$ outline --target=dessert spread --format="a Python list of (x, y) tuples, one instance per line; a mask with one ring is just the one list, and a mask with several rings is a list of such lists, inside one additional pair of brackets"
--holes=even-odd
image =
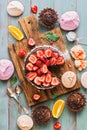
[(87, 79), (86, 81), (87, 77), (87, 71), (83, 73), (81, 77), (81, 84), (83, 87), (87, 89)]
[(74, 42), (75, 41), (77, 37), (76, 38), (76, 33), (72, 31), (70, 33), (69, 31), (66, 35), (68, 41), (70, 42)]
[(67, 100), (67, 104), (71, 111), (76, 112), (81, 111), (84, 107), (86, 104), (86, 100), (83, 94), (82, 96), (82, 93), (76, 92), (75, 92), (73, 93), (72, 93), (68, 96)]
[(47, 123), (51, 120), (52, 115), (50, 109), (46, 106), (39, 106), (35, 108), (32, 113), (32, 116), (35, 122), (40, 125)]
[(86, 56), (85, 52), (81, 45), (76, 45), (72, 47), (70, 52), (72, 57), (77, 60), (84, 60)]
[(30, 130), (33, 126), (33, 122), (32, 118), (26, 115), (20, 115), (22, 116), (18, 117), (17, 122), (18, 127), (22, 130)]
[(54, 9), (50, 8), (46, 8), (42, 10), (39, 15), (39, 20), (40, 24), (48, 28), (53, 28), (57, 22), (58, 20), (58, 15), (56, 11)]
[(5, 59), (1, 59), (0, 62), (0, 80), (7, 80), (12, 76), (14, 72), (14, 68), (13, 63), (9, 60)]
[(80, 21), (78, 13), (74, 11), (67, 11), (69, 12), (65, 12), (61, 17), (59, 23), (60, 21), (60, 27), (64, 30), (70, 31), (71, 30), (75, 30), (79, 25)]
[(76, 68), (80, 71), (81, 71), (87, 67), (87, 61), (85, 60), (75, 60), (75, 62), (74, 63)]
[(25, 59), (25, 75), (28, 81), (29, 81), (35, 86), (40, 89), (47, 89), (52, 88), (56, 86), (59, 86), (60, 81), (59, 80), (57, 76), (53, 75), (49, 68), (50, 67), (63, 65), (64, 63), (64, 58), (58, 51), (58, 50), (53, 47), (49, 46), (40, 46), (34, 49), (29, 53)]
[(24, 6), (18, 1), (13, 1), (9, 2), (9, 3), (7, 7), (7, 11), (10, 16), (20, 16), (24, 11)]
[(70, 71), (66, 71), (62, 76), (61, 79), (62, 83), (65, 88), (70, 88), (74, 87), (74, 86), (76, 82), (76, 74), (74, 72)]

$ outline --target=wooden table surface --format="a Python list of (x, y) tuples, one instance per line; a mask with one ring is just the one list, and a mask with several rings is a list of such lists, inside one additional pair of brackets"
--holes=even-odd
[[(27, 16), (31, 14), (30, 9), (31, 6), (36, 5), (38, 6), (38, 10), (37, 17), (38, 19), (38, 14), (43, 8), (48, 7), (54, 8), (58, 13), (60, 17), (65, 11), (74, 10), (78, 12), (80, 17), (80, 25), (76, 32), (79, 37), (83, 36), (87, 38), (87, 0), (81, 1), (83, 0), (18, 0), (22, 2), (25, 8), (24, 14), (19, 17), (9, 17), (6, 10), (8, 2), (13, 1), (11, 0), (0, 0), (0, 59), (5, 58), (10, 59), (7, 47), (9, 42), (11, 44), (17, 41), (8, 33), (8, 25), (12, 25), (11, 24), (19, 27), (20, 29), (20, 25), (18, 23), (18, 19), (22, 17)], [(18, 130), (18, 128), (16, 124), (17, 117), (21, 115), (18, 112), (18, 106), (16, 102), (12, 99), (8, 98), (6, 91), (8, 81), (0, 81), (0, 130)], [(65, 103), (65, 108), (62, 115), (61, 116), (57, 121), (61, 122), (62, 126), (61, 130), (87, 130), (87, 104), (83, 111), (76, 114), (72, 112), (68, 109), (66, 104)], [(43, 126), (34, 125), (33, 130), (54, 130), (53, 125), (56, 120), (54, 119), (52, 119), (49, 123)], [(58, 99), (63, 99), (66, 101), (68, 94), (61, 96), (53, 100), (48, 101), (40, 104), (41, 105), (45, 105), (49, 106), (52, 110), (53, 103)], [(30, 116), (32, 108), (28, 107), (27, 101), (26, 101), (24, 93), (22, 93), (20, 97), (21, 99), (21, 103), (29, 109)], [(87, 52), (87, 39), (84, 39), (84, 38), (80, 41), (86, 52)], [(70, 48), (76, 43), (68, 43), (68, 42), (65, 37), (66, 32), (64, 31), (63, 30), (63, 35), (65, 39), (68, 48), (70, 51)], [(87, 91), (81, 87), (81, 88), (79, 91), (83, 93), (87, 99)], [(45, 33), (46, 29), (40, 27), (40, 31)], [(81, 75), (85, 70), (81, 72), (78, 72), (79, 80), (81, 76)], [(19, 82), (20, 81), (17, 81), (17, 85)], [(16, 71), (15, 74), (16, 76)]]

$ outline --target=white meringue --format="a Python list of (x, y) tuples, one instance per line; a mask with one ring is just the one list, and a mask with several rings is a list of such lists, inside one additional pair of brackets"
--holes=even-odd
[(13, 1), (9, 2), (9, 3), (7, 7), (7, 11), (10, 16), (20, 16), (24, 11), (24, 6), (18, 1)]
[(75, 11), (67, 11), (69, 12), (65, 12), (61, 17), (59, 23), (60, 21), (60, 27), (64, 30), (68, 30), (66, 31), (71, 30), (75, 30), (79, 25), (80, 21), (78, 13)]
[(33, 122), (32, 118), (26, 115), (20, 115), (22, 116), (18, 117), (17, 122), (18, 127), (22, 130), (30, 130), (33, 126)]

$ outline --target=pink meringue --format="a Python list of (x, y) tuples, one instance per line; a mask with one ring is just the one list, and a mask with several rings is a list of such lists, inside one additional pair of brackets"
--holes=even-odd
[(0, 80), (7, 80), (12, 76), (14, 72), (14, 68), (13, 63), (9, 60), (5, 59), (1, 59), (0, 62)]
[(59, 23), (60, 21), (60, 27), (64, 30), (68, 31), (69, 30), (75, 30), (79, 25), (80, 21), (78, 13), (74, 11), (69, 11), (65, 13), (61, 16)]

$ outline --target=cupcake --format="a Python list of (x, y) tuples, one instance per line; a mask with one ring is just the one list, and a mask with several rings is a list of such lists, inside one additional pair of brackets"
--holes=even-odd
[(39, 17), (40, 24), (48, 28), (53, 28), (57, 22), (58, 18), (58, 14), (57, 13), (54, 9), (50, 8), (46, 8), (44, 9), (40, 12)]
[(32, 113), (33, 118), (36, 123), (40, 125), (44, 124), (50, 121), (50, 120), (52, 116), (50, 109), (46, 106), (39, 106), (35, 108)]
[(82, 96), (82, 93), (76, 92), (75, 92), (71, 94), (70, 94), (67, 99), (67, 104), (71, 111), (76, 112), (81, 111), (84, 107), (86, 104), (86, 100), (83, 94)]

